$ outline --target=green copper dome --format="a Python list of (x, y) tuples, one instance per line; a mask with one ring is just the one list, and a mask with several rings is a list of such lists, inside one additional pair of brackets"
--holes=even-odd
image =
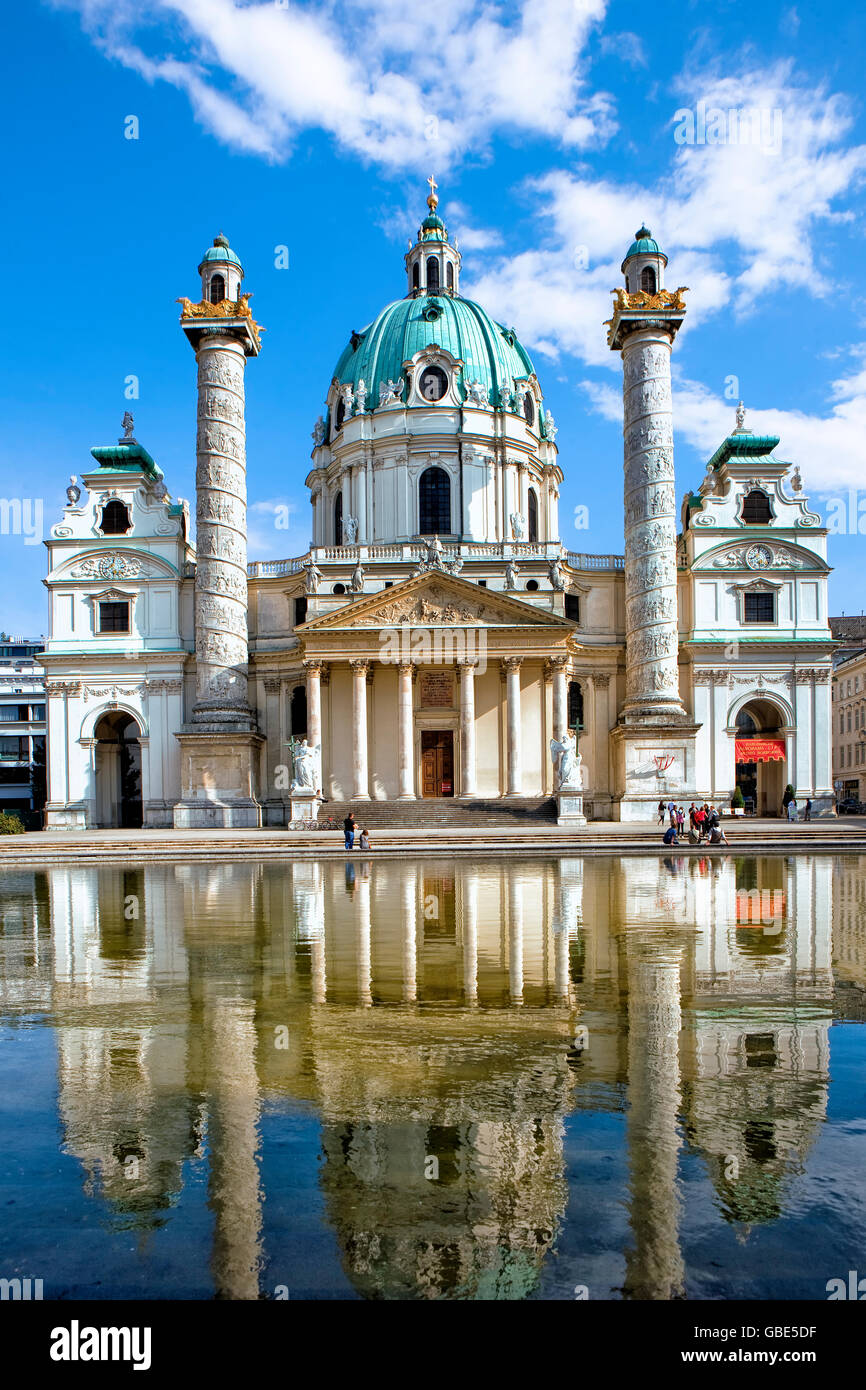
[(221, 232), (214, 240), (212, 247), (207, 249), (199, 266), (199, 272), (204, 264), (215, 262), (229, 263), (235, 265), (242, 271), (242, 265), (238, 256), (230, 247), (228, 239)]
[(463, 395), (469, 382), (477, 379), (487, 388), (488, 400), (493, 407), (505, 407), (516, 380), (526, 379), (534, 370), (531, 359), (513, 332), (492, 320), (479, 304), (459, 296), (445, 295), (406, 298), (387, 305), (366, 329), (354, 334), (339, 359), (332, 375), (341, 383), (351, 383), (355, 392), (361, 378), (365, 381), (370, 407), (378, 405), (380, 383), (401, 378), (404, 362), (426, 347), (436, 344), (463, 361)]
[(635, 238), (628, 250), (621, 267), (624, 271), (625, 262), (633, 256), (643, 254), (651, 254), (661, 256), (667, 265), (667, 258), (645, 224), (642, 224), (635, 234)]

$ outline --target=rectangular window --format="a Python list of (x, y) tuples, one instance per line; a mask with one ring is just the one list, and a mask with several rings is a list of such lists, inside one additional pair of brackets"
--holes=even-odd
[(0, 738), (0, 760), (7, 762), (29, 762), (29, 747), (27, 737), (4, 736)]
[(771, 623), (775, 621), (775, 595), (763, 593), (745, 593), (744, 598), (744, 623)]
[(116, 601), (99, 602), (99, 633), (129, 633), (129, 603)]
[(45, 721), (45, 704), (36, 704), (31, 707), (31, 718), (35, 721)]
[(575, 622), (580, 622), (580, 602), (579, 595), (568, 593), (565, 596), (565, 617)]
[(294, 603), (294, 626), (296, 627), (305, 622), (307, 615), (307, 598), (303, 596), (295, 598)]

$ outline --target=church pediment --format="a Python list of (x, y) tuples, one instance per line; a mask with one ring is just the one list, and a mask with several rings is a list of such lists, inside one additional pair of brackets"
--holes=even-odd
[(342, 606), (339, 610), (307, 621), (303, 632), (390, 627), (405, 623), (433, 626), (529, 627), (555, 629), (571, 629), (571, 624), (553, 614), (540, 611), (532, 605), (503, 594), (487, 591), (474, 584), (440, 571), (412, 577), (388, 590)]
[(731, 540), (725, 545), (706, 552), (694, 563), (694, 570), (752, 571), (757, 572), (788, 570), (812, 570), (827, 573), (828, 567), (821, 557), (813, 552), (794, 545), (781, 543), (774, 538), (770, 529), (759, 539), (753, 536), (747, 541), (735, 543)]

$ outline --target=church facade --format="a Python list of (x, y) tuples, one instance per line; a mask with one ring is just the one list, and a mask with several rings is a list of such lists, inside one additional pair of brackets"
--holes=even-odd
[(310, 469), (311, 545), (304, 556), (247, 562), (244, 373), (262, 349), (239, 258), (221, 234), (200, 262), (201, 298), (181, 300), (181, 323), (197, 362), (196, 538), (187, 502), (173, 499), (159, 467), (134, 437), (131, 416), (117, 444), (92, 450), (95, 464), (67, 489), (67, 505), (48, 539), (49, 636), (43, 656), (48, 710), (50, 827), (283, 825), (317, 815), (323, 796), (333, 805), (425, 800), (508, 803), (517, 814), (556, 797), (560, 821), (652, 819), (659, 799), (729, 801), (737, 785), (757, 812), (777, 814), (787, 783), (820, 814), (832, 814), (827, 531), (804, 497), (799, 470), (775, 457), (778, 438), (752, 434), (738, 409), (736, 426), (708, 462), (705, 478), (676, 505), (669, 356), (685, 312), (684, 290), (665, 289), (666, 256), (643, 226), (626, 254), (607, 339), (624, 364), (624, 555), (571, 552), (562, 541), (557, 504), (563, 479), (555, 423), (532, 362), (517, 336), (460, 293), (461, 253), (443, 225), (432, 180), (427, 214), (404, 258), (405, 292), (344, 345), (314, 430)]

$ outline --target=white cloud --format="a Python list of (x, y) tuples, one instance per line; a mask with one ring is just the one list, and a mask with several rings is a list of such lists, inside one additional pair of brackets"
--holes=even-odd
[[(242, 3), (230, 0), (54, 0), (80, 11), (85, 28), (108, 54), (152, 81), (168, 81), (188, 94), (197, 118), (216, 136), (235, 147), (281, 160), (298, 130), (320, 129), (332, 135), (340, 147), (389, 170), (427, 167), (433, 159), (439, 172), (468, 155), (482, 156), (492, 133), (505, 130), (548, 139), (562, 146), (585, 146), (608, 139), (615, 126), (610, 95), (585, 91), (585, 50), (591, 30), (604, 16), (606, 0), (524, 0), (513, 7), (487, 0), (445, 0), (421, 13), (398, 0), (356, 0), (352, 3)], [(180, 59), (174, 54), (179, 31), (186, 51)]]
[[(829, 394), (834, 403), (826, 414), (820, 415), (798, 411), (748, 406), (746, 424), (756, 434), (778, 436), (777, 456), (799, 464), (807, 491), (825, 497), (839, 490), (863, 486), (863, 440), (866, 436), (866, 344), (853, 353), (858, 359), (856, 369), (832, 383)], [(673, 385), (676, 440), (687, 441), (707, 460), (734, 427), (734, 401), (725, 401), (700, 382), (676, 377)], [(608, 420), (620, 422), (622, 417), (621, 392), (609, 384), (586, 380), (579, 385), (595, 410)], [(680, 459), (676, 466), (682, 487), (700, 481), (688, 475)]]

